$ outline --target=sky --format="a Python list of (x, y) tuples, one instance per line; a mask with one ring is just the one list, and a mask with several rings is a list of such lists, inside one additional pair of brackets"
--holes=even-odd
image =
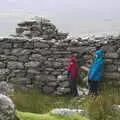
[(0, 36), (3, 36), (8, 35), (15, 32), (15, 28), (17, 27), (17, 23), (20, 22), (24, 21), (24, 20), (33, 18), (35, 16), (40, 16), (45, 17), (51, 20), (56, 26), (59, 30), (64, 32), (68, 32), (75, 36), (77, 36), (85, 34), (95, 34), (99, 33), (103, 34), (110, 33), (119, 33), (120, 29), (120, 9), (119, 4), (120, 6), (120, 0), (1, 0), (0, 9)]

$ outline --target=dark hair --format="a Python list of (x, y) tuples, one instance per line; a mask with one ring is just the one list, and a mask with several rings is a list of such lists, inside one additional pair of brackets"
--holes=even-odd
[(101, 47), (100, 46), (96, 46), (96, 50), (99, 50)]
[(103, 46), (101, 45), (97, 45), (96, 48), (96, 50), (98, 50)]

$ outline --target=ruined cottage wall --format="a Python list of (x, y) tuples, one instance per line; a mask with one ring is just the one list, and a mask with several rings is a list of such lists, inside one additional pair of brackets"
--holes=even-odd
[[(66, 94), (70, 92), (69, 83), (70, 82), (63, 79), (58, 78), (58, 76), (62, 74), (64, 72), (67, 62), (66, 62), (68, 58), (74, 55), (77, 56), (84, 55), (83, 53), (87, 54), (93, 51), (94, 45), (95, 47), (96, 42), (94, 42), (90, 43), (89, 41), (79, 42), (72, 42), (66, 41), (58, 43), (54, 42), (46, 41), (44, 41), (40, 39), (34, 39), (14, 38), (1, 38), (0, 41), (0, 81), (7, 81), (14, 84), (14, 85), (18, 85), (22, 88), (24, 89), (31, 88), (37, 88), (46, 93), (61, 95), (62, 94)], [(109, 44), (103, 46), (104, 51), (106, 52), (105, 67), (105, 78), (118, 80), (119, 81), (120, 76), (119, 71), (120, 73), (120, 51), (119, 46), (120, 42), (119, 38), (118, 40), (110, 40), (112, 41), (107, 43)]]

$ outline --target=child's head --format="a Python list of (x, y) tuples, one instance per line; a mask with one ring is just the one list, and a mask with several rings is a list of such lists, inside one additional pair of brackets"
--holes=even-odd
[(71, 57), (69, 60), (69, 62), (74, 63), (78, 62), (77, 61), (76, 57)]
[(101, 49), (102, 46), (101, 45), (97, 45), (96, 47), (96, 51)]

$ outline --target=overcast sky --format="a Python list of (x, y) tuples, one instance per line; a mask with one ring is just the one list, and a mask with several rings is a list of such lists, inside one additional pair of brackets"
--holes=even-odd
[(32, 17), (35, 15), (42, 16), (47, 18), (51, 20), (57, 27), (58, 29), (63, 31), (72, 33), (74, 35), (78, 35), (92, 33), (119, 32), (120, 30), (120, 9), (119, 4), (120, 6), (120, 0), (1, 0), (0, 9), (0, 36), (6, 35), (11, 33), (15, 31), (16, 24), (19, 22)]

